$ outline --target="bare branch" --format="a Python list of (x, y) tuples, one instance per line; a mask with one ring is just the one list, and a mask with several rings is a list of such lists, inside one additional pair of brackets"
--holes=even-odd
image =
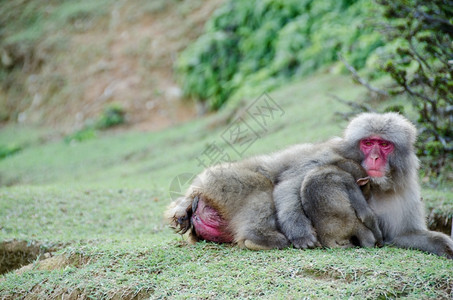
[(359, 75), (355, 68), (346, 61), (340, 53), (337, 54), (339, 58), (344, 64), (351, 73), (352, 74), (354, 79), (358, 81), (361, 85), (365, 86), (368, 90), (374, 93), (384, 96), (389, 96), (389, 93), (385, 91), (378, 88), (372, 86), (364, 79)]
[(436, 17), (428, 14), (418, 9), (416, 9), (414, 15), (414, 17), (418, 18), (419, 17), (423, 17), (427, 22), (428, 23), (437, 23), (441, 27), (443, 31), (447, 33), (451, 36), (453, 36), (453, 27), (449, 20)]
[(431, 98), (424, 94), (419, 93), (415, 91), (405, 82), (402, 85), (405, 91), (411, 95), (427, 101), (428, 102), (432, 105), (436, 104), (436, 100)]

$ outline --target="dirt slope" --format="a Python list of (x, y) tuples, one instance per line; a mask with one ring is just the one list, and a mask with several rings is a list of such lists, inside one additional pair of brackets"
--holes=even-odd
[(30, 99), (17, 116), (19, 122), (60, 128), (64, 132), (70, 132), (81, 128), (88, 120), (96, 118), (109, 103), (119, 103), (126, 111), (127, 126), (147, 130), (158, 130), (196, 117), (195, 104), (182, 99), (181, 92), (175, 80), (172, 68), (178, 53), (201, 34), (206, 20), (224, 0), (213, 0), (205, 1), (189, 0), (160, 2), (160, 7), (144, 10), (142, 1), (118, 1), (111, 5), (107, 14), (102, 17), (76, 24), (71, 29), (63, 28), (57, 29), (41, 43), (39, 51), (46, 52), (45, 44), (52, 44), (52, 49), (41, 68), (36, 72), (26, 74), (24, 98)]

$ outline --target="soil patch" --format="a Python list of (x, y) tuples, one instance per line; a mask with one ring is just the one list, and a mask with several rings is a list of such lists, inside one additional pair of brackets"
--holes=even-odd
[(48, 247), (34, 241), (30, 242), (28, 241), (10, 240), (8, 241), (4, 241), (0, 243), (0, 275), (20, 268), (24, 266), (28, 265), (38, 260), (46, 259), (51, 257), (53, 252), (57, 250), (57, 246)]
[(434, 210), (429, 214), (428, 219), (428, 226), (430, 230), (442, 232), (450, 236), (452, 236), (453, 225), (452, 224), (453, 217), (447, 216), (444, 214), (436, 212), (435, 213)]
[(51, 47), (41, 67), (31, 73), (24, 73), (20, 79), (24, 82), (23, 92), (9, 102), (14, 103), (17, 119), (20, 123), (40, 125), (57, 128), (65, 134), (78, 130), (97, 118), (105, 108), (114, 103), (119, 104), (126, 112), (126, 125), (123, 129), (136, 129), (148, 131), (156, 131), (182, 123), (197, 117), (197, 110), (195, 102), (183, 97), (181, 89), (175, 79), (174, 65), (179, 54), (203, 32), (204, 25), (216, 8), (222, 4), (225, 0), (213, 0), (201, 1), (192, 0), (183, 2), (177, 1), (159, 1), (161, 7), (143, 9), (143, 1), (118, 1), (106, 8), (107, 12), (103, 16), (93, 20), (93, 24), (82, 30), (76, 30), (68, 26), (51, 31), (46, 38), (36, 46), (38, 50), (53, 41), (60, 46)]

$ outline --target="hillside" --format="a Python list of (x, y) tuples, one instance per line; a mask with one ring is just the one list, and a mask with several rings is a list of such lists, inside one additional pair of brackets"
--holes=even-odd
[(124, 109), (129, 127), (151, 130), (157, 130), (183, 122), (196, 116), (195, 104), (183, 99), (172, 70), (174, 61), (180, 52), (202, 32), (206, 21), (212, 13), (223, 1), (219, 0), (200, 1), (196, 0), (183, 1), (100, 1), (95, 3), (88, 1), (77, 3), (50, 1), (42, 5), (35, 1), (28, 2), (17, 0), (2, 4), (3, 29), (0, 33), (0, 49), (3, 65), (0, 69), (0, 121), (16, 122), (57, 128), (66, 133), (79, 129), (89, 121), (96, 118), (110, 103), (117, 103)]

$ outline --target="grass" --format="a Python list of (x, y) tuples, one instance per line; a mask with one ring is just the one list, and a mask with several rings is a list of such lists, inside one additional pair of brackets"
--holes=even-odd
[[(28, 268), (0, 275), (0, 298), (10, 299), (23, 297), (44, 298), (69, 296), (99, 299), (124, 298), (262, 298), (266, 299), (309, 298), (394, 298), (398, 297), (439, 299), (451, 297), (453, 281), (453, 261), (420, 252), (393, 248), (333, 250), (318, 249), (301, 251), (296, 249), (256, 252), (239, 249), (235, 247), (202, 242), (194, 246), (188, 246), (164, 224), (161, 214), (170, 201), (171, 181), (180, 173), (199, 173), (203, 168), (196, 159), (202, 157), (207, 146), (214, 143), (234, 159), (259, 153), (267, 153), (295, 143), (319, 141), (341, 133), (346, 123), (335, 116), (334, 112), (347, 109), (327, 94), (332, 93), (345, 98), (353, 98), (364, 92), (344, 76), (319, 74), (270, 93), (270, 97), (282, 108), (282, 112), (269, 122), (262, 134), (242, 155), (236, 154), (222, 137), (228, 125), (222, 121), (229, 112), (213, 115), (160, 132), (101, 133), (94, 139), (67, 144), (61, 139), (49, 139), (53, 131), (10, 126), (0, 131), (0, 144), (12, 143), (22, 145), (22, 150), (0, 161), (0, 241), (21, 240), (40, 243), (44, 249), (57, 245), (59, 249), (47, 260), (36, 259)], [(446, 187), (442, 190), (424, 190), (424, 196), (430, 208), (449, 217), (452, 213), (452, 188)], [(249, 116), (245, 120), (256, 130), (261, 130)], [(246, 105), (252, 104), (256, 99), (249, 99)]]
[(113, 242), (109, 245), (97, 246), (79, 244), (77, 250), (69, 249), (61, 255), (78, 255), (84, 259), (78, 259), (79, 265), (69, 265), (64, 268), (45, 272), (41, 271), (29, 272), (27, 276), (11, 273), (6, 275), (7, 282), (15, 282), (9, 287), (21, 296), (39, 286), (39, 290), (48, 295), (64, 291), (69, 294), (76, 290), (83, 294), (96, 298), (108, 298), (118, 294), (135, 294), (141, 292), (155, 298), (266, 298), (271, 299), (311, 297), (333, 297), (337, 298), (354, 297), (363, 297), (368, 299), (402, 297), (444, 298), (448, 296), (448, 289), (452, 282), (447, 267), (443, 261), (420, 253), (394, 249), (386, 250), (382, 249), (320, 250), (303, 251), (291, 249), (281, 251), (253, 252), (225, 246), (201, 243), (193, 247), (180, 247), (174, 243), (150, 246), (142, 242)]

